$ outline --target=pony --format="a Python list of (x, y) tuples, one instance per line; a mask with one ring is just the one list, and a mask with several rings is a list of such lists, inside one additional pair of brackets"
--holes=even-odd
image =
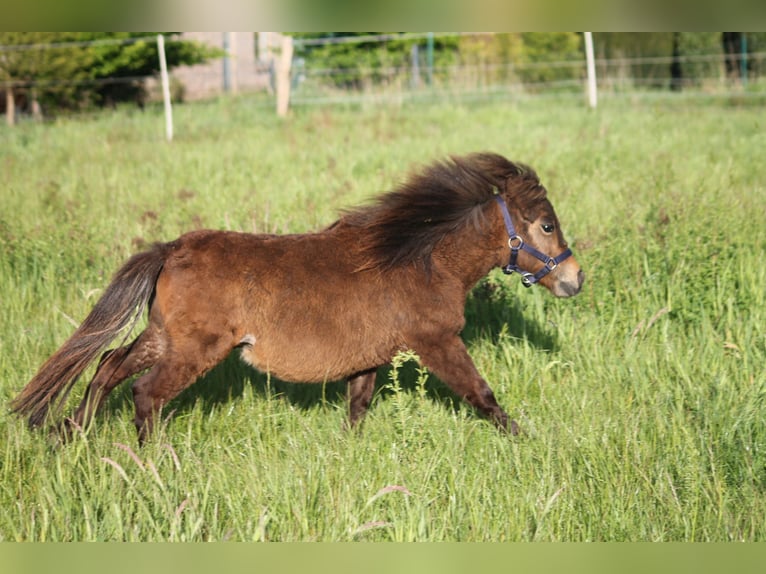
[[(139, 374), (132, 388), (139, 445), (150, 437), (160, 409), (237, 348), (245, 362), (284, 381), (313, 383), (348, 380), (348, 426), (357, 426), (371, 403), (377, 371), (402, 350), (412, 350), (426, 367), (459, 396), (499, 428), (516, 435), (520, 429), (498, 403), (490, 387), (477, 370), (460, 335), (465, 323), (465, 298), (480, 279), (499, 266), (507, 273), (520, 273), (525, 285), (541, 284), (557, 297), (570, 297), (581, 291), (585, 276), (566, 244), (546, 190), (533, 169), (490, 152), (450, 157), (416, 169), (399, 186), (363, 206), (342, 212), (338, 220), (318, 232), (279, 235), (198, 229), (134, 255), (119, 269), (84, 321), (46, 362), (12, 402), (12, 411), (28, 418), (30, 427), (40, 426), (64, 401), (80, 375), (100, 355), (100, 362), (73, 416), (62, 421), (62, 433), (87, 426), (116, 385)], [(134, 325), (147, 311), (147, 327), (130, 342), (106, 350), (119, 333)]]

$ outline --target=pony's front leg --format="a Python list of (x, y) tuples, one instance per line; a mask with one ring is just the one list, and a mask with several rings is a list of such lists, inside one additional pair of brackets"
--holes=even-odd
[(460, 337), (453, 335), (419, 341), (413, 348), (424, 364), (459, 396), (474, 407), (483, 415), (491, 420), (497, 427), (514, 435), (519, 434), (519, 428), (516, 422), (510, 419), (505, 411), (499, 406), (493, 392), (487, 383), (478, 372)]
[(369, 406), (373, 394), (376, 377), (377, 369), (373, 369), (352, 375), (348, 380), (349, 425), (352, 428), (356, 426), (365, 414)]

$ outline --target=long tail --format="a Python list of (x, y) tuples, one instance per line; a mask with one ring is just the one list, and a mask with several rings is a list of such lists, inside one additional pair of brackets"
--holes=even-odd
[(42, 366), (37, 373), (12, 402), (11, 407), (14, 412), (29, 417), (30, 426), (39, 426), (45, 419), (50, 408), (60, 406), (79, 377), (87, 367), (127, 325), (138, 320), (146, 307), (150, 304), (157, 280), (172, 244), (155, 244), (151, 250), (134, 255), (117, 272), (104, 293), (86, 318), (73, 334)]

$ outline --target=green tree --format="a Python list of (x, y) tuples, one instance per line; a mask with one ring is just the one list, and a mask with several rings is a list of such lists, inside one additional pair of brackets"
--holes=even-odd
[(670, 74), (670, 64), (665, 61), (638, 61), (642, 58), (671, 57), (673, 53), (673, 33), (594, 33), (594, 47), (598, 59), (610, 61), (598, 65), (597, 74), (600, 78), (610, 79), (614, 84), (625, 83), (631, 88), (638, 86), (651, 86), (666, 87)]
[(38, 110), (41, 102), (55, 102), (70, 106), (79, 99), (79, 92), (82, 84), (89, 76), (88, 69), (92, 61), (92, 56), (84, 49), (71, 47), (64, 49), (42, 49), (38, 46), (64, 42), (68, 43), (76, 40), (76, 34), (42, 32), (2, 32), (0, 36), (0, 87), (5, 93), (5, 107), (8, 124), (13, 124), (17, 101), (23, 104), (29, 103), (34, 110)]
[[(340, 88), (361, 89), (370, 84), (383, 84), (390, 81), (405, 69), (409, 69), (413, 44), (425, 47), (426, 38), (403, 38), (384, 41), (367, 41), (336, 43), (329, 43), (318, 45), (303, 45), (299, 43), (296, 47), (295, 57), (304, 58), (307, 70), (332, 70), (330, 82)], [(442, 67), (452, 62), (457, 51), (457, 37), (434, 37), (434, 67)], [(364, 36), (377, 33), (354, 33), (292, 34), (296, 40), (308, 38), (331, 38), (339, 36)]]
[[(485, 85), (518, 80), (531, 84), (579, 79), (581, 72), (577, 66), (561, 65), (556, 62), (582, 59), (582, 39), (578, 33), (541, 33), (519, 34), (502, 33), (489, 35), (482, 34), (472, 35), (435, 36), (433, 44), (434, 81)], [(336, 87), (358, 89), (370, 84), (383, 84), (411, 71), (413, 45), (419, 45), (420, 65), (424, 67), (426, 38), (405, 38), (385, 41), (364, 41), (348, 43), (329, 43), (321, 45), (297, 45), (296, 56), (304, 59), (307, 70), (333, 70), (328, 76)], [(306, 38), (367, 35), (372, 33), (329, 33), (324, 35), (308, 34), (294, 34), (297, 41)], [(453, 69), (456, 63), (460, 69)]]
[[(743, 36), (747, 37), (746, 45), (748, 54), (760, 53), (766, 45), (766, 33), (681, 32), (663, 33), (594, 33), (594, 41), (598, 58), (614, 60), (609, 64), (601, 64), (598, 71), (599, 77), (626, 81), (631, 87), (645, 85), (663, 88), (670, 86), (673, 90), (689, 85), (698, 86), (708, 82), (720, 80), (723, 76), (740, 77), (742, 40)], [(747, 69), (749, 74), (756, 77), (760, 74), (761, 58), (747, 57)], [(693, 58), (708, 55), (721, 56), (713, 58)], [(654, 58), (653, 61), (637, 61), (641, 58)], [(666, 57), (672, 58), (669, 64)]]
[[(136, 101), (142, 105), (145, 95), (143, 78), (159, 72), (159, 61), (156, 38), (156, 33), (92, 33), (87, 35), (89, 40), (120, 39), (132, 42), (124, 44), (94, 44), (88, 48), (92, 58), (91, 76), (98, 84), (92, 95), (96, 104), (111, 105), (121, 101)], [(166, 57), (169, 69), (180, 65), (191, 65), (201, 63), (211, 58), (223, 56), (223, 51), (195, 42), (174, 40), (171, 32), (165, 44)]]
[[(722, 53), (721, 32), (709, 33), (677, 33), (679, 38), (679, 52), (681, 57), (688, 56), (703, 56)], [(684, 61), (681, 66), (684, 78), (684, 85), (701, 85), (712, 80), (717, 81), (721, 79), (722, 68), (720, 59), (707, 59), (693, 60)]]
[[(32, 110), (43, 109), (49, 112), (62, 109), (79, 109), (93, 105), (112, 105), (122, 101), (135, 101), (142, 105), (144, 96), (144, 78), (159, 72), (159, 63), (155, 33), (116, 33), (36, 32), (4, 33), (0, 34), (0, 90), (4, 90), (7, 121), (12, 122), (16, 105)], [(220, 55), (220, 51), (195, 42), (173, 40), (172, 34), (166, 44), (166, 54), (169, 67), (187, 64), (195, 64)]]
[(581, 34), (568, 33), (522, 33), (520, 61), (524, 65), (519, 72), (521, 79), (526, 83), (546, 83), (559, 82), (578, 79), (581, 75), (581, 67), (568, 65), (573, 61), (584, 61)]

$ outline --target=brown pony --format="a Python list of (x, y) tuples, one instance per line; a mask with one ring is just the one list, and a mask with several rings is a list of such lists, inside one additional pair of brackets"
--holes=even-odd
[[(567, 247), (545, 189), (532, 169), (491, 153), (480, 153), (426, 166), (393, 191), (379, 197), (373, 204), (350, 211), (329, 227), (316, 233), (276, 236), (207, 230), (195, 231), (131, 257), (117, 273), (99, 301), (73, 335), (45, 363), (12, 403), (13, 411), (28, 416), (31, 427), (42, 424), (50, 408), (61, 404), (82, 372), (102, 352), (101, 360), (80, 404), (63, 429), (87, 424), (113, 389), (125, 379), (144, 372), (134, 383), (135, 423), (141, 444), (151, 434), (154, 417), (160, 408), (238, 347), (245, 362), (284, 381), (315, 382), (348, 379), (350, 425), (354, 426), (365, 413), (372, 397), (377, 368), (388, 364), (398, 351), (410, 349), (450, 388), (498, 426), (516, 435), (518, 428), (498, 404), (491, 389), (478, 372), (459, 335), (464, 326), (464, 305), (469, 290), (494, 267), (520, 272), (527, 285), (538, 281), (559, 298), (578, 294), (585, 277)], [(148, 308), (148, 327), (127, 345), (104, 351), (121, 330), (137, 321)]]

